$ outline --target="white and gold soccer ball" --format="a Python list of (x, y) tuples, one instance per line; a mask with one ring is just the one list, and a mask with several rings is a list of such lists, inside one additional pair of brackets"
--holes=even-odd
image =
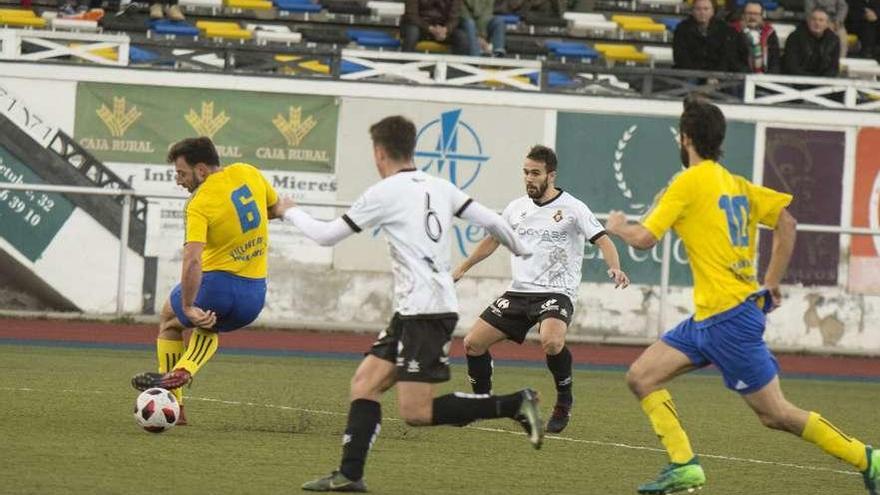
[(151, 388), (144, 391), (137, 397), (134, 409), (134, 416), (139, 425), (145, 430), (152, 433), (161, 433), (173, 427), (177, 422), (180, 415), (180, 407), (174, 395), (166, 389), (158, 388)]

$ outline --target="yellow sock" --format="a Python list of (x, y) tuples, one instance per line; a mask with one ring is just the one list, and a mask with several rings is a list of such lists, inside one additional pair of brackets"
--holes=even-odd
[(213, 356), (217, 349), (219, 342), (219, 333), (197, 328), (192, 333), (190, 340), (183, 358), (175, 364), (175, 369), (184, 369), (188, 371), (194, 376), (203, 365)]
[(865, 445), (860, 441), (845, 434), (816, 412), (810, 412), (805, 428), (801, 435), (803, 439), (815, 444), (828, 453), (854, 466), (860, 471), (867, 469), (868, 462)]
[(670, 458), (671, 462), (681, 464), (689, 462), (694, 456), (689, 440), (679, 421), (675, 407), (670, 394), (665, 388), (648, 394), (641, 402), (642, 409), (649, 418), (655, 432), (658, 436), (666, 449)]
[[(159, 338), (157, 340), (158, 368), (159, 373), (165, 373), (172, 370), (181, 357), (184, 352), (184, 345), (182, 340), (170, 340)], [(178, 388), (171, 391), (175, 396), (179, 403), (182, 403), (182, 390)]]

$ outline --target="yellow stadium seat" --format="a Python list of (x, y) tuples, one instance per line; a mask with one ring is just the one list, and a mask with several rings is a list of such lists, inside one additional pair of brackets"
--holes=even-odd
[(274, 59), (279, 62), (289, 62), (293, 61), (298, 60), (302, 57), (298, 56), (280, 54), (277, 54), (279, 55), (275, 55)]
[(226, 0), (226, 6), (233, 8), (238, 8), (252, 10), (272, 10), (272, 2), (267, 0)]
[(10, 16), (0, 14), (0, 25), (18, 26), (25, 27), (45, 27), (48, 22), (44, 19), (35, 17), (14, 15)]
[(214, 21), (208, 21), (200, 20), (196, 22), (196, 27), (201, 30), (214, 29), (241, 29), (238, 23), (234, 22)]
[(233, 30), (229, 29), (209, 29), (204, 32), (204, 37), (215, 38), (246, 40), (252, 39), (253, 35), (250, 31), (242, 29), (237, 29)]
[(447, 45), (433, 41), (425, 40), (426, 41), (421, 41), (416, 44), (415, 48), (417, 52), (442, 53), (448, 53), (449, 49)]
[(636, 32), (657, 33), (661, 33), (666, 31), (666, 26), (662, 24), (654, 23), (637, 23), (634, 22), (630, 23), (620, 23), (621, 29), (625, 32)]
[(611, 16), (611, 20), (620, 24), (629, 23), (654, 23), (653, 17), (647, 16), (640, 16), (619, 14), (615, 14)]
[(635, 45), (621, 44), (600, 44), (594, 44), (594, 49), (600, 52), (607, 61), (643, 63), (648, 62), (650, 58), (648, 54), (638, 51)]
[[(88, 50), (88, 53), (112, 61), (118, 61), (118, 52), (116, 48), (112, 47), (103, 48)], [(69, 48), (77, 48), (83, 45), (80, 43), (70, 43)]]
[(330, 67), (326, 64), (324, 64), (319, 61), (315, 60), (307, 61), (299, 65), (302, 67), (317, 73), (326, 74), (330, 74)]
[(0, 9), (0, 16), (7, 17), (37, 17), (35, 13), (31, 10), (23, 9)]
[(847, 42), (848, 48), (854, 48), (858, 42), (858, 38), (856, 34), (848, 34), (847, 37)]

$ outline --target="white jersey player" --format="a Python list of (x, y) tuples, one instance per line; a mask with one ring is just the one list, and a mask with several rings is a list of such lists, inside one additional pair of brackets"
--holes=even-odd
[[(489, 347), (500, 341), (509, 339), (521, 344), (532, 327), (538, 323), (541, 343), (546, 355), (547, 365), (553, 376), (557, 391), (557, 401), (546, 428), (548, 432), (559, 433), (566, 427), (570, 419), (572, 403), (572, 356), (565, 344), (565, 334), (573, 316), (574, 304), (580, 283), (585, 241), (598, 245), (608, 268), (608, 275), (619, 288), (630, 284), (627, 275), (621, 270), (617, 250), (587, 205), (571, 195), (555, 187), (557, 157), (552, 149), (538, 144), (529, 151), (523, 167), (527, 195), (510, 202), (502, 215), (516, 233), (517, 237), (534, 255), (527, 259), (511, 256), (512, 282), (507, 292), (494, 300), (475, 323), (465, 339), (469, 376), (475, 394), (489, 393), (491, 389), (492, 362)], [(500, 243), (488, 236), (455, 271), (454, 277), (457, 281), (467, 270), (493, 253)]]
[(381, 415), (380, 399), (382, 394), (396, 384), (400, 417), (410, 426), (463, 425), (478, 419), (511, 418), (525, 425), (534, 448), (539, 448), (543, 437), (543, 426), (538, 413), (536, 392), (528, 388), (508, 395), (449, 394), (434, 398), (434, 384), (449, 381), (449, 347), (458, 316), (458, 306), (450, 269), (451, 232), (453, 219), (457, 216), (485, 227), (492, 236), (518, 256), (530, 256), (529, 250), (500, 216), (471, 199), (451, 183), (416, 170), (412, 164), (416, 132), (413, 122), (399, 116), (391, 116), (370, 127), (376, 166), (383, 179), (368, 189), (343, 216), (329, 222), (315, 220), (286, 198), (281, 200), (281, 214), (308, 237), (323, 245), (333, 245), (352, 234), (377, 227), (383, 232), (390, 250), (394, 283), (394, 315), (387, 329), (381, 333), (360, 365), (351, 381), (351, 401), (340, 466), (328, 476), (305, 483), (303, 490), (358, 492), (366, 491), (363, 474), (367, 453), (380, 429)]

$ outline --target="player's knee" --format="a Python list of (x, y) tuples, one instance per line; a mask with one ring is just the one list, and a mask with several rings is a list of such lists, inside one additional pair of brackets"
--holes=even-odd
[(768, 428), (776, 430), (787, 430), (787, 424), (783, 415), (776, 412), (758, 412), (758, 418), (762, 425)]
[(398, 407), (399, 413), (404, 422), (409, 426), (417, 427), (420, 426), (429, 426), (432, 422), (431, 411), (430, 404), (408, 403), (400, 403)]
[(466, 354), (470, 356), (479, 356), (483, 354), (487, 351), (487, 347), (481, 344), (474, 339), (471, 334), (467, 334), (464, 339), (463, 342)]
[(350, 382), (350, 394), (352, 400), (359, 399), (372, 399), (374, 396), (379, 395), (380, 392), (376, 390), (372, 380), (368, 377), (356, 373), (352, 378)]
[(636, 396), (641, 397), (646, 396), (646, 391), (649, 387), (645, 374), (635, 367), (630, 367), (625, 375), (625, 379), (628, 387)]
[(550, 337), (552, 338), (542, 338), (541, 341), (542, 348), (545, 354), (550, 355), (554, 355), (559, 354), (562, 350), (565, 344), (564, 338)]

